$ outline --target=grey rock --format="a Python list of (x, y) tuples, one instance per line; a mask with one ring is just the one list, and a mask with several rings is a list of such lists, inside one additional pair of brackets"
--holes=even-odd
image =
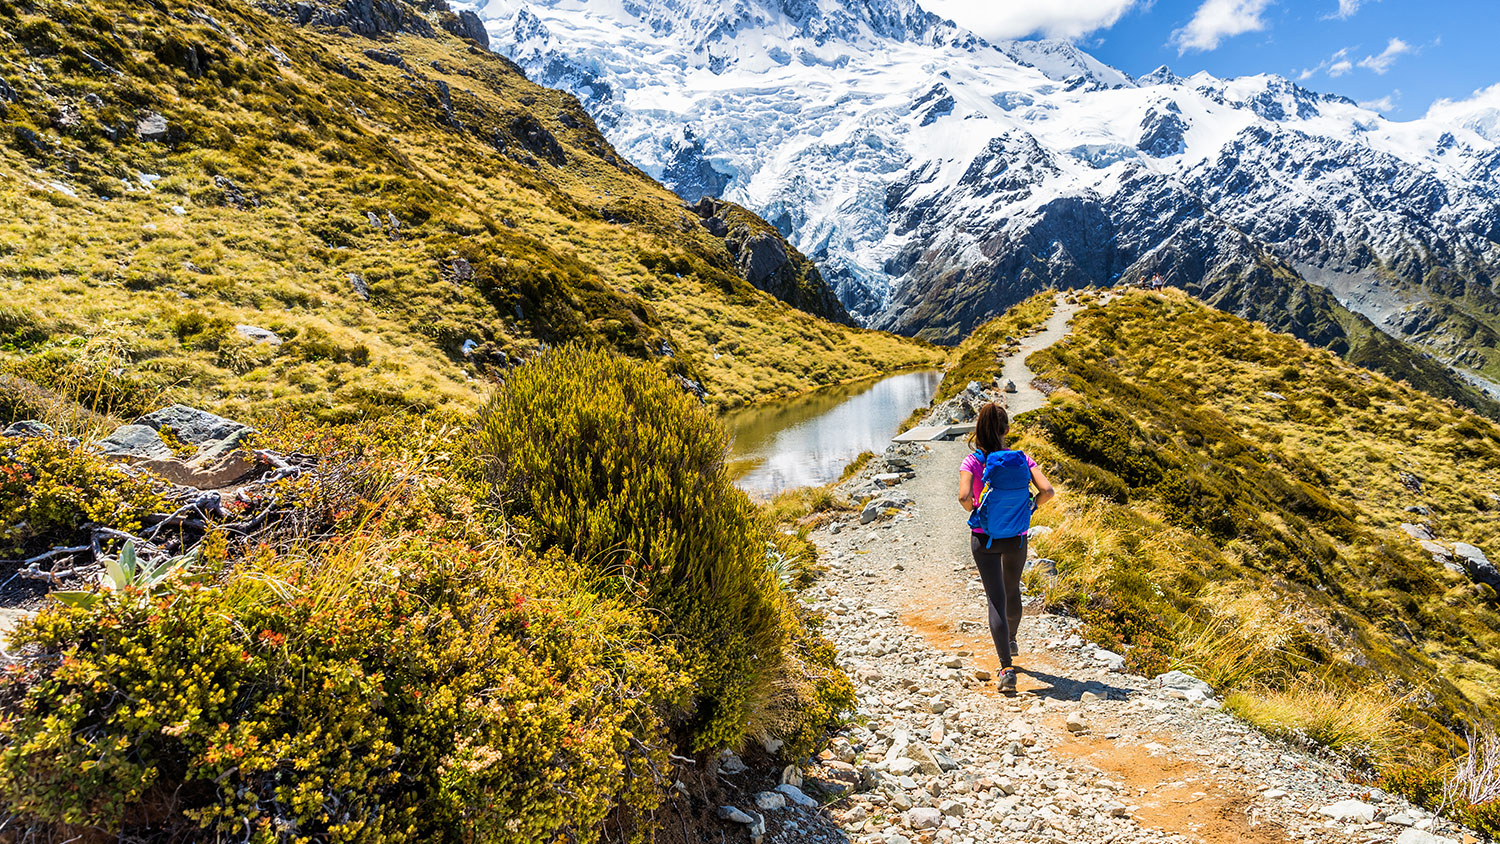
[(723, 820), (746, 825), (753, 824), (754, 819), (746, 813), (735, 807), (726, 805), (718, 807), (717, 814), (720, 819)]
[(236, 332), (248, 339), (258, 343), (266, 343), (272, 345), (281, 345), (283, 341), (281, 337), (270, 330), (246, 324), (235, 325)]
[(1419, 541), (1430, 541), (1435, 539), (1430, 529), (1425, 525), (1406, 523), (1401, 523), (1400, 528), (1412, 538)]
[(1028, 571), (1032, 569), (1036, 569), (1042, 574), (1049, 577), (1057, 577), (1057, 569), (1055, 561), (1047, 558), (1033, 558), (1027, 560), (1024, 564), (1023, 571)]
[(757, 808), (763, 811), (767, 811), (783, 809), (787, 806), (787, 801), (785, 795), (774, 791), (765, 791), (756, 794), (753, 799)]
[(1453, 553), (1445, 547), (1435, 542), (1428, 540), (1422, 540), (1418, 543), (1423, 549), (1433, 557), (1434, 561), (1442, 563), (1451, 560)]
[(164, 116), (155, 112), (149, 112), (137, 122), (136, 132), (139, 138), (146, 141), (161, 141), (166, 139), (170, 130), (168, 122)]
[(775, 791), (783, 795), (790, 803), (803, 808), (814, 808), (818, 806), (817, 802), (802, 791), (799, 787), (784, 783), (775, 787)]
[(1206, 700), (1214, 697), (1214, 690), (1210, 685), (1181, 671), (1173, 670), (1160, 675), (1155, 678), (1157, 683), (1164, 688), (1173, 689), (1184, 692), (1190, 700)]
[(97, 444), (101, 452), (109, 456), (138, 459), (167, 459), (175, 456), (172, 450), (161, 438), (155, 429), (144, 425), (133, 424), (121, 426)]
[(1004, 392), (1013, 394), (1018, 392), (1018, 388), (1013, 380), (1006, 380), (1004, 387)]
[(482, 20), (474, 11), (466, 9), (457, 13), (455, 17), (444, 22), (443, 27), (452, 34), (461, 38), (466, 38), (475, 42), (480, 46), (486, 49), (490, 46), (487, 31)]
[(942, 814), (939, 809), (930, 807), (918, 807), (908, 810), (906, 819), (908, 827), (915, 831), (919, 831), (938, 828), (942, 823)]
[(351, 287), (362, 300), (368, 301), (370, 297), (370, 291), (367, 283), (364, 277), (360, 274), (350, 272), (347, 277)]
[(392, 51), (370, 48), (363, 51), (366, 57), (380, 64), (398, 67), (405, 68), (406, 64), (402, 56)]
[(11, 438), (46, 437), (52, 437), (56, 435), (55, 430), (44, 423), (34, 420), (19, 420), (6, 427), (0, 436)]
[(1412, 828), (1408, 828), (1397, 837), (1396, 844), (1459, 844), (1459, 842), (1455, 839)]
[(718, 772), (728, 774), (738, 774), (743, 773), (748, 770), (748, 766), (744, 763), (740, 757), (731, 750), (725, 749), (720, 752), (718, 759)]
[(1350, 799), (1319, 808), (1318, 812), (1336, 821), (1345, 822), (1372, 823), (1378, 812), (1377, 807), (1362, 801)]
[(1454, 554), (1462, 563), (1468, 574), (1474, 581), (1488, 584), (1494, 587), (1500, 588), (1500, 569), (1490, 562), (1482, 550), (1471, 544), (1459, 542), (1454, 544)]
[(254, 431), (250, 427), (211, 413), (183, 405), (176, 404), (141, 417), (134, 424), (148, 427), (156, 431), (169, 430), (177, 439), (197, 447), (196, 460), (212, 460), (223, 456), (238, 447)]

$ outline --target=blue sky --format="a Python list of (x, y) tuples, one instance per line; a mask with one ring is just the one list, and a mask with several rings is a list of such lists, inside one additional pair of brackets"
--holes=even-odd
[(1436, 99), (1466, 100), (1478, 90), (1500, 83), (1500, 2), (1493, 0), (1153, 0), (927, 0), (921, 4), (986, 36), (1004, 38), (1048, 36), (1070, 38), (1102, 60), (1137, 76), (1165, 63), (1183, 77), (1203, 69), (1221, 78), (1272, 71), (1313, 89), (1346, 95), (1395, 119), (1420, 118)]

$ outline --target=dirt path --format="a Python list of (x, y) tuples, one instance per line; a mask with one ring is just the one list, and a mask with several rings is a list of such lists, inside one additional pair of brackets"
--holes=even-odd
[[(879, 520), (862, 526), (857, 518), (823, 527), (813, 536), (831, 570), (815, 591), (814, 607), (828, 613), (828, 632), (858, 686), (862, 723), (825, 755), (860, 768), (862, 788), (832, 805), (851, 841), (887, 844), (940, 841), (955, 844), (1006, 841), (1125, 842), (1383, 842), (1430, 844), (1442, 841), (1412, 827), (1434, 828), (1432, 817), (1394, 798), (1348, 782), (1341, 768), (1267, 739), (1221, 711), (1218, 702), (1119, 671), (1120, 658), (1084, 643), (1073, 620), (1045, 614), (1032, 604), (1019, 632), (1020, 694), (1002, 698), (989, 680), (999, 667), (986, 627), (986, 603), (970, 557), (964, 514), (957, 503), (957, 467), (968, 449), (962, 442), (894, 447), (844, 488), (856, 495), (891, 495), (899, 504)], [(1062, 338), (1077, 307), (1067, 303), (1005, 363), (1004, 376), (1016, 382), (1019, 391), (1006, 397), (1015, 414), (1039, 407), (1046, 399), (1032, 387), (1023, 357)], [(913, 475), (886, 492), (869, 480), (876, 473), (904, 469)], [(1341, 813), (1321, 810), (1343, 800), (1359, 800)], [(771, 841), (799, 841), (778, 833)], [(1045, 537), (1032, 543), (1045, 553)]]

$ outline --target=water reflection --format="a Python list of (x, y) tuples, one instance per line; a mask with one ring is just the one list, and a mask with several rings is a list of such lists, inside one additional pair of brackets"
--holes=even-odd
[(917, 408), (928, 404), (943, 376), (940, 370), (907, 373), (825, 389), (799, 397), (731, 412), (723, 420), (734, 440), (729, 467), (739, 486), (757, 498), (768, 497), (786, 489), (825, 484), (837, 478), (847, 463), (863, 451), (883, 451), (901, 423)]

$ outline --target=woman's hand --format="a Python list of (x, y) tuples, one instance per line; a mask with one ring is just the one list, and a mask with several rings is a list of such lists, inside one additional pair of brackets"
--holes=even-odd
[(1055, 497), (1055, 491), (1050, 482), (1042, 472), (1038, 466), (1032, 466), (1031, 471), (1031, 479), (1033, 484), (1038, 489), (1033, 501), (1033, 510), (1038, 509)]
[(960, 471), (959, 475), (960, 485), (960, 489), (958, 499), (962, 507), (967, 511), (971, 512), (977, 508), (973, 500), (973, 482), (974, 478), (973, 473), (966, 471)]

